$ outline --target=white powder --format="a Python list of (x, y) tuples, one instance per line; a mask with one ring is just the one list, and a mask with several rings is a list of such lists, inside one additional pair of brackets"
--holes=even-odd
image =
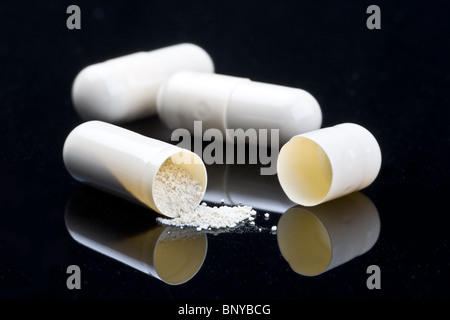
[(175, 165), (169, 158), (161, 167), (156, 175), (154, 189), (154, 196), (156, 204), (161, 211), (175, 218), (166, 218), (158, 217), (157, 221), (163, 224), (181, 227), (186, 226), (195, 227), (199, 230), (206, 229), (232, 228), (236, 226), (241, 222), (248, 219), (252, 219), (256, 213), (250, 206), (240, 206), (231, 207), (223, 205), (219, 207), (209, 207), (205, 202), (198, 206), (196, 205), (201, 202), (202, 191), (202, 187), (200, 183), (192, 178), (190, 175), (182, 166)]
[(277, 226), (272, 226), (271, 231), (273, 234), (276, 234), (277, 230)]
[(156, 219), (160, 222), (167, 225), (197, 227), (198, 230), (213, 228), (217, 229), (222, 228), (232, 228), (237, 226), (242, 221), (252, 218), (256, 213), (250, 206), (237, 206), (233, 207), (225, 206), (216, 207), (218, 206), (210, 207), (205, 204), (207, 203), (202, 203), (202, 205), (198, 206), (195, 210), (185, 213), (178, 217), (172, 219), (158, 218)]
[(192, 178), (188, 172), (182, 167), (184, 166), (174, 164), (170, 158), (165, 161), (156, 174), (154, 188), (154, 196), (155, 202), (160, 211), (169, 216), (177, 217), (183, 215), (187, 212), (192, 212), (202, 199), (202, 187), (200, 183)]

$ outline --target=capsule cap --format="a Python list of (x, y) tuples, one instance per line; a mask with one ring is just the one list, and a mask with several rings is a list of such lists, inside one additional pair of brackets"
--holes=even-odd
[(277, 164), (277, 173), (281, 186), (289, 198), (296, 203), (306, 206), (313, 206), (345, 195), (362, 189), (370, 185), (378, 175), (381, 165), (381, 150), (374, 136), (366, 129), (359, 125), (351, 123), (345, 123), (336, 126), (317, 130), (293, 137), (289, 142), (284, 145), (280, 151)]
[(240, 128), (247, 129), (251, 128), (256, 129), (279, 129), (280, 144), (284, 144), (296, 135), (319, 129), (322, 122), (322, 114), (320, 106), (314, 97), (309, 93), (302, 89), (253, 81), (249, 81), (238, 84), (230, 96), (227, 112), (227, 127), (231, 129), (236, 129)]

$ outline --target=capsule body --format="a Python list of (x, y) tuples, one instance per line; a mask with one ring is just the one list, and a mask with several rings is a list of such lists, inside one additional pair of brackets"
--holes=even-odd
[(299, 89), (252, 81), (248, 79), (224, 75), (185, 71), (181, 71), (170, 77), (159, 90), (157, 101), (157, 112), (162, 121), (170, 128), (185, 128), (194, 133), (193, 126), (194, 121), (202, 121), (202, 127), (206, 129), (215, 128), (220, 130), (223, 136), (230, 142), (230, 136), (226, 129), (241, 129), (245, 131), (249, 129), (279, 129), (280, 143), (286, 143), (292, 136), (320, 128), (322, 117), (320, 106), (311, 94), (303, 90)]
[(199, 157), (194, 153), (162, 141), (150, 138), (144, 136), (117, 126), (99, 121), (89, 121), (78, 126), (70, 133), (65, 142), (63, 152), (63, 158), (66, 168), (75, 179), (121, 197), (148, 207), (164, 215), (170, 216), (169, 212), (162, 212), (154, 196), (154, 189), (155, 177), (159, 169), (166, 160), (171, 158), (185, 169), (196, 180), (201, 183), (204, 195), (207, 179), (205, 166)]
[(214, 68), (212, 60), (206, 51), (194, 44), (184, 43), (146, 52), (139, 52), (91, 65), (83, 69), (75, 78), (72, 88), (72, 101), (77, 112), (85, 120), (100, 120), (113, 123), (120, 123), (135, 120), (143, 117), (152, 115), (156, 113), (156, 98), (159, 87), (169, 76), (178, 71), (185, 70), (193, 70), (205, 72), (213, 72)]

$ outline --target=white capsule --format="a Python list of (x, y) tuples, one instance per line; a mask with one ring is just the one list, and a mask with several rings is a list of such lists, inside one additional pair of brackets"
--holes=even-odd
[(193, 126), (194, 121), (202, 121), (202, 129), (217, 128), (227, 140), (231, 141), (227, 129), (279, 129), (280, 143), (284, 144), (293, 136), (314, 130), (319, 129), (322, 121), (322, 114), (319, 104), (312, 95), (302, 89), (251, 81), (249, 79), (216, 74), (187, 71), (181, 71), (173, 75), (161, 86), (157, 100), (157, 112), (162, 121), (170, 128), (185, 128), (194, 133)]
[(125, 122), (152, 115), (156, 113), (156, 97), (160, 86), (170, 75), (182, 70), (192, 70), (204, 72), (213, 72), (214, 68), (212, 60), (206, 51), (194, 44), (184, 43), (146, 52), (139, 52), (98, 63), (86, 67), (79, 73), (74, 81), (72, 89), (72, 99), (76, 110), (84, 120), (100, 120), (115, 123)]
[(199, 157), (194, 153), (162, 141), (150, 138), (111, 124), (99, 121), (88, 121), (73, 129), (66, 139), (63, 150), (63, 160), (66, 168), (75, 179), (121, 197), (132, 201), (150, 208), (166, 216), (173, 217), (173, 212), (163, 212), (154, 195), (155, 178), (159, 169), (166, 160), (170, 158), (184, 168), (193, 178), (201, 183), (204, 194), (207, 182), (207, 175), (205, 166)]
[(281, 148), (277, 163), (277, 176), (281, 186), (285, 193), (293, 202), (306, 206), (314, 206), (362, 189), (370, 185), (376, 178), (380, 170), (382, 158), (380, 148), (376, 139), (368, 130), (359, 125), (351, 123), (346, 123), (310, 132), (294, 137)]

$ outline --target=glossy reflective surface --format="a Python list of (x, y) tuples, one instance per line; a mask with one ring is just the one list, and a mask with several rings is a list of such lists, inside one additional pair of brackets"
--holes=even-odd
[(205, 234), (197, 232), (193, 229), (184, 230), (179, 228), (167, 227), (157, 224), (154, 218), (155, 213), (149, 218), (148, 210), (140, 210), (129, 203), (90, 188), (82, 188), (73, 195), (66, 207), (65, 216), (65, 223), (68, 231), (72, 238), (81, 244), (104, 255), (121, 262), (135, 269), (159, 279), (168, 284), (174, 285), (184, 283), (194, 276), (202, 266), (207, 250), (207, 239)]
[[(0, 11), (0, 60), (2, 64), (0, 75), (0, 182), (0, 213), (0, 299), (136, 299), (185, 301), (191, 299), (263, 299), (286, 300), (322, 299), (449, 299), (450, 240), (448, 211), (450, 142), (449, 87), (448, 5), (416, 2), (405, 5), (381, 1), (382, 30), (367, 30), (367, 5), (331, 2), (320, 7), (310, 3), (252, 5), (240, 3), (241, 12), (231, 3), (198, 2), (175, 5), (171, 2), (102, 4), (78, 0), (82, 13), (82, 30), (68, 30), (65, 25), (67, 4), (2, 4)], [(304, 208), (290, 202), (279, 187), (277, 176), (259, 176), (260, 165), (208, 165), (208, 187), (204, 200), (211, 204), (250, 204), (258, 210), (255, 224), (220, 233), (170, 229), (155, 224), (156, 213), (80, 184), (67, 173), (62, 162), (62, 147), (67, 134), (82, 121), (75, 112), (70, 99), (71, 85), (77, 73), (86, 65), (140, 50), (149, 50), (185, 41), (195, 42), (209, 52), (219, 73), (247, 77), (251, 80), (302, 88), (312, 93), (322, 107), (324, 127), (346, 122), (358, 123), (370, 130), (379, 142), (382, 153), (381, 172), (373, 184), (361, 191), (355, 204), (343, 198), (320, 206)], [(170, 141), (171, 132), (155, 116), (123, 126), (154, 138)], [(81, 290), (69, 290), (66, 285), (69, 265), (78, 265), (81, 271)], [(381, 289), (367, 289), (368, 269), (373, 264), (381, 269)]]
[(342, 198), (310, 208), (295, 206), (287, 210), (278, 221), (277, 235), (278, 245), (283, 256), (289, 263), (293, 270), (302, 275), (315, 276), (347, 262), (371, 249), (377, 241), (380, 231), (380, 222), (379, 215), (375, 206), (370, 200), (361, 193), (357, 192)]

